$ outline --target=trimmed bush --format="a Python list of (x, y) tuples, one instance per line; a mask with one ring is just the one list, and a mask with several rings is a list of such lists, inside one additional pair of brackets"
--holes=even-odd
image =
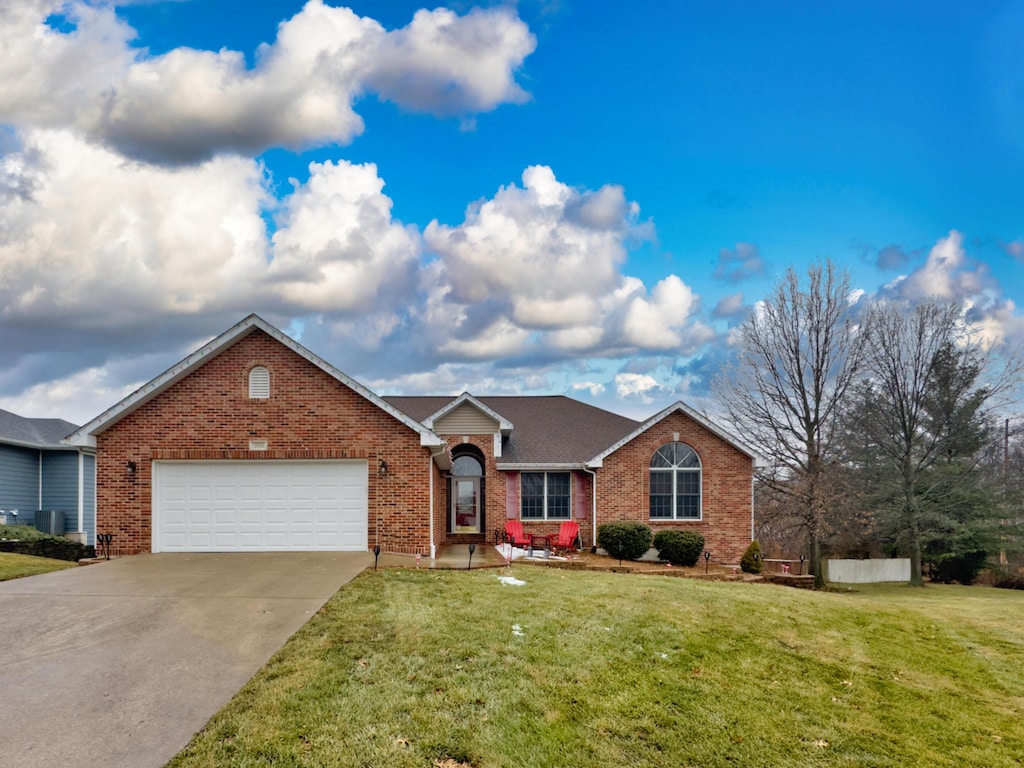
[(660, 559), (675, 565), (691, 567), (697, 563), (705, 547), (705, 539), (701, 534), (691, 531), (664, 530), (658, 532), (654, 537), (653, 542), (654, 548), (658, 550)]
[[(758, 541), (754, 540), (746, 549), (741, 559), (740, 566), (742, 571), (746, 573), (758, 574), (762, 572), (763, 568), (763, 557), (760, 546)], [(756, 553), (757, 557), (753, 557)]]
[(948, 584), (955, 581), (963, 585), (971, 585), (985, 567), (988, 556), (987, 551), (978, 550), (940, 556), (930, 569), (930, 576), (932, 581)]
[(72, 561), (95, 556), (95, 549), (69, 539), (41, 532), (30, 526), (0, 526), (0, 551)]
[(612, 557), (619, 560), (636, 560), (643, 556), (651, 547), (652, 539), (652, 530), (647, 526), (638, 522), (612, 522), (598, 526), (598, 545), (602, 548)]

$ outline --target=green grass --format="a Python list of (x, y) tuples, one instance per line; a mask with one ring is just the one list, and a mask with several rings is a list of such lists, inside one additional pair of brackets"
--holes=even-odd
[(0, 581), (45, 573), (77, 566), (77, 563), (54, 559), (21, 554), (0, 552)]
[(512, 570), (527, 586), (503, 586), (496, 571), (452, 572), (397, 570), (365, 573), (336, 595), (187, 747), (170, 766), (432, 766), (436, 765), (509, 766), (1019, 766), (1024, 754), (1024, 593), (961, 587), (878, 587), (850, 593), (819, 593), (764, 585), (557, 571), (522, 566)]

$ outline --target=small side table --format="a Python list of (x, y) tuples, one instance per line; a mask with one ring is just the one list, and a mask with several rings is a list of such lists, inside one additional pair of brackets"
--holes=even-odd
[(546, 560), (549, 556), (551, 535), (530, 534), (530, 544), (528, 556), (533, 557), (534, 555), (534, 549), (539, 548), (544, 549), (544, 557)]

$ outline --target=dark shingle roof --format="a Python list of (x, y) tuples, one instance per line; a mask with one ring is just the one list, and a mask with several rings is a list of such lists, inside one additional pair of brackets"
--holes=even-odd
[(28, 418), (0, 409), (0, 443), (7, 443), (31, 447), (48, 448), (62, 448), (61, 440), (76, 430), (78, 426), (62, 419), (42, 418)]
[[(504, 441), (498, 465), (519, 464), (580, 464), (587, 461), (639, 426), (639, 422), (564, 396), (485, 396), (476, 398), (512, 423), (513, 429), (510, 436)], [(456, 398), (440, 396), (388, 397), (384, 399), (410, 416), (422, 421)]]

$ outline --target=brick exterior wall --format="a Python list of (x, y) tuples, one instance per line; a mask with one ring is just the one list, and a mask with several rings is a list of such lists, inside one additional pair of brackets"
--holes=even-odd
[(476, 435), (453, 435), (440, 433), (446, 440), (453, 455), (458, 456), (463, 445), (471, 445), (478, 449), (484, 456), (483, 496), (481, 534), (477, 536), (451, 533), (451, 503), (449, 481), (445, 479), (444, 495), (442, 502), (445, 512), (442, 518), (441, 530), (444, 534), (443, 541), (452, 542), (486, 541), (492, 543), (494, 528), (504, 528), (505, 512), (505, 482), (503, 473), (498, 472), (495, 461), (493, 435), (486, 434)]
[[(97, 436), (97, 531), (114, 534), (113, 554), (132, 554), (150, 551), (152, 540), (152, 460), (157, 459), (318, 459), (363, 458), (369, 463), (369, 548), (376, 542), (379, 515), (381, 548), (387, 552), (429, 554), (429, 466), (429, 453), (412, 429), (258, 329), (225, 350)], [(254, 401), (248, 397), (248, 372), (259, 364), (270, 370), (271, 397)], [(269, 451), (248, 451), (249, 440), (267, 440)], [(378, 469), (381, 458), (387, 462), (388, 474), (381, 478)], [(136, 462), (136, 472), (128, 474), (128, 461)]]
[[(182, 379), (97, 436), (97, 532), (114, 534), (112, 554), (150, 552), (152, 541), (152, 460), (261, 460), (365, 459), (368, 463), (368, 547), (380, 542), (383, 552), (430, 555), (431, 548), (465, 539), (450, 532), (448, 473), (438, 469), (412, 429), (258, 329), (209, 360)], [(656, 531), (666, 528), (695, 530), (703, 534), (715, 562), (736, 563), (751, 540), (751, 459), (688, 417), (676, 412), (610, 455), (597, 471), (597, 523), (637, 519)], [(702, 521), (650, 521), (648, 466), (655, 450), (677, 437), (697, 450), (702, 462)], [(503, 530), (506, 518), (506, 473), (495, 466), (493, 435), (469, 435), (466, 440), (484, 455), (484, 506), (481, 536), (472, 540), (492, 542), (495, 530)], [(577, 475), (585, 479), (586, 517), (576, 517), (585, 548), (593, 545), (592, 501), (593, 485), (589, 473), (573, 472), (573, 497)], [(257, 364), (270, 370), (271, 398), (257, 401), (248, 397), (248, 373)], [(530, 533), (556, 534), (561, 521), (526, 521)], [(266, 440), (267, 451), (248, 451), (249, 440)], [(457, 454), (463, 435), (447, 435), (448, 445)], [(389, 468), (385, 477), (377, 471), (382, 458)], [(126, 471), (129, 460), (137, 465), (134, 474)], [(430, 531), (431, 499), (433, 503), (433, 540)]]
[[(619, 520), (638, 521), (650, 526), (655, 533), (663, 529), (693, 530), (704, 536), (712, 562), (736, 564), (751, 541), (753, 460), (687, 416), (677, 411), (605, 458), (603, 466), (597, 470), (597, 524)], [(677, 439), (696, 450), (702, 465), (702, 521), (653, 521), (649, 515), (649, 466), (654, 453), (665, 444)]]

